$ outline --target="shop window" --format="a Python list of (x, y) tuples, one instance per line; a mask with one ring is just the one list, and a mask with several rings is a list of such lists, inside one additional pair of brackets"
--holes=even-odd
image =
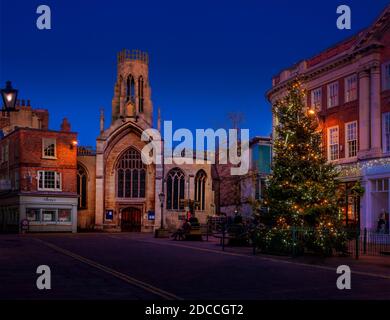
[(47, 222), (56, 223), (71, 222), (72, 220), (71, 213), (72, 215), (72, 210), (70, 209), (57, 208), (53, 209), (39, 208), (26, 208), (26, 218), (31, 222)]
[(43, 209), (42, 212), (42, 221), (45, 222), (55, 222), (56, 220), (56, 210), (51, 210)]
[(26, 211), (26, 217), (28, 221), (40, 221), (40, 209), (31, 208), (27, 208)]
[(71, 210), (69, 209), (58, 209), (58, 222), (70, 222), (71, 220)]

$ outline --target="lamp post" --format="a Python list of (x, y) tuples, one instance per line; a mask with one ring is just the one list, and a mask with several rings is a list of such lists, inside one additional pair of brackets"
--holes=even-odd
[(158, 238), (167, 238), (169, 237), (169, 233), (167, 229), (164, 229), (164, 214), (163, 209), (165, 197), (165, 195), (162, 191), (158, 196), (160, 201), (161, 217), (161, 223), (160, 228), (155, 230), (155, 237)]
[(163, 209), (165, 197), (165, 195), (162, 191), (159, 195), (160, 204), (161, 214), (161, 225), (160, 229), (163, 230), (164, 228), (164, 224), (163, 226), (164, 221), (163, 216)]
[(6, 87), (3, 89), (1, 89), (1, 94), (3, 101), (4, 105), (2, 111), (5, 112), (11, 112), (16, 111), (15, 107), (17, 99), (18, 91), (12, 87), (11, 81), (7, 81), (6, 83)]

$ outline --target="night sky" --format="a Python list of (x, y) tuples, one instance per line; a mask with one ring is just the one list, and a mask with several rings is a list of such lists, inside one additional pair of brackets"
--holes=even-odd
[[(31, 99), (33, 108), (45, 108), (50, 110), (50, 128), (58, 130), (63, 117), (67, 117), (72, 125), (72, 130), (78, 132), (80, 145), (94, 145), (99, 131), (99, 108), (104, 106), (108, 126), (111, 115), (111, 102), (116, 74), (116, 53), (123, 48), (144, 50), (150, 54), (150, 76), (155, 115), (161, 106), (163, 119), (173, 121), (175, 128), (185, 127), (190, 129), (227, 127), (228, 112), (240, 111), (244, 113), (245, 119), (241, 127), (250, 129), (250, 135), (269, 135), (271, 128), (270, 106), (265, 97), (265, 93), (271, 86), (271, 78), (282, 69), (313, 55), (369, 26), (387, 4), (389, 0), (361, 0), (357, 1), (333, 0), (312, 1), (296, 0), (185, 1), (118, 1), (67, 0), (57, 1), (0, 0), (0, 83), (3, 87), (6, 80), (12, 80), (14, 86), (19, 88), (19, 99)], [(342, 4), (348, 4), (352, 10), (352, 31), (341, 31), (336, 28), (336, 7)], [(41, 4), (50, 5), (52, 12), (52, 30), (39, 31), (36, 27), (36, 8)]]

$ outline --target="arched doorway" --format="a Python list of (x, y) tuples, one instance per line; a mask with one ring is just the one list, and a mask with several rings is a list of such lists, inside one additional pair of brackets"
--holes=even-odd
[(140, 232), (141, 230), (141, 210), (137, 208), (131, 207), (126, 208), (122, 209), (121, 214), (121, 229), (122, 231), (131, 232)]

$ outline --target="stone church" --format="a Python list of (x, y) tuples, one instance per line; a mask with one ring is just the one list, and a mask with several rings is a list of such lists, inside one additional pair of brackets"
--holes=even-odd
[[(140, 140), (143, 130), (153, 127), (153, 105), (151, 97), (151, 89), (148, 72), (148, 54), (137, 50), (123, 50), (118, 54), (117, 75), (112, 102), (112, 117), (108, 128), (106, 128), (102, 110), (100, 118), (100, 134), (96, 140), (96, 150), (78, 147), (78, 162), (77, 187), (79, 196), (78, 211), (78, 229), (93, 229), (111, 231), (131, 231), (152, 232), (161, 226), (161, 211), (163, 210), (164, 227), (172, 230), (180, 226), (188, 211), (188, 200), (195, 200), (195, 214), (201, 223), (205, 222), (208, 215), (215, 215), (214, 193), (212, 189), (211, 164), (186, 164), (178, 166), (171, 164), (144, 164), (141, 158), (141, 151), (148, 142)], [(155, 129), (160, 130), (160, 115)]]

